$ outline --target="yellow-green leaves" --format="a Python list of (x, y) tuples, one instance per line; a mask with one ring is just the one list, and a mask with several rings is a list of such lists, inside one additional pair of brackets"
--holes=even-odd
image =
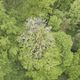
[[(52, 33), (50, 29), (49, 28), (51, 27), (46, 26), (43, 21), (42, 21), (38, 18), (34, 18), (36, 19), (29, 19), (28, 23), (26, 24), (26, 28), (27, 28), (22, 34), (19, 38), (18, 41), (19, 39), (19, 44), (22, 44), (22, 48), (21, 46), (19, 53), (20, 51), (20, 54), (18, 58), (20, 61), (23, 67), (24, 68), (28, 70), (27, 75), (33, 78), (34, 80), (39, 79), (45, 80), (48, 79), (48, 80), (51, 79), (57, 79), (59, 75), (62, 75), (60, 74), (64, 71), (61, 70), (61, 67), (57, 67), (59, 64), (60, 66), (62, 62), (61, 60), (61, 56), (59, 51), (60, 51), (56, 46), (53, 33)], [(41, 78), (38, 76), (41, 75)], [(40, 74), (43, 73), (45, 74)], [(37, 74), (37, 78), (36, 76)]]
[(71, 63), (73, 58), (73, 55), (70, 50), (71, 50), (72, 45), (72, 41), (70, 36), (65, 34), (64, 32), (58, 31), (60, 32), (57, 32), (54, 34), (55, 36), (56, 41), (55, 39), (57, 45), (60, 50), (60, 53), (62, 57), (63, 65), (66, 66), (70, 66)]
[[(12, 1), (7, 0), (7, 1), (7, 3), (5, 2), (4, 1), (5, 5), (6, 9), (7, 9), (9, 14), (12, 16), (16, 17), (19, 21), (23, 21), (27, 18), (32, 17), (36, 17), (34, 16), (45, 18), (47, 17), (48, 13), (52, 13), (52, 9), (54, 8), (50, 7), (55, 4), (53, 3), (57, 0), (16, 0), (14, 1), (10, 0)], [(5, 1), (6, 1), (6, 0), (3, 0)]]
[(80, 0), (75, 0), (73, 4), (71, 4), (71, 8), (69, 13), (71, 18), (71, 23), (76, 25), (77, 24), (80, 22), (80, 7), (79, 3), (80, 5)]
[(10, 43), (7, 37), (1, 37), (0, 40), (0, 46), (6, 47), (4, 46), (6, 46)]
[[(63, 80), (63, 77), (65, 80), (80, 80), (80, 33), (80, 7), (80, 1), (78, 0), (0, 0), (0, 80)], [(73, 55), (72, 48), (78, 49), (76, 51)], [(69, 34), (73, 35), (73, 37), (72, 37), (69, 35), (67, 34)], [(74, 38), (74, 41), (72, 43), (72, 39)], [(75, 37), (74, 34), (78, 34)]]
[(61, 19), (58, 17), (53, 15), (53, 17), (52, 15), (49, 21), (49, 25), (52, 26), (52, 30), (55, 31), (61, 30), (60, 29), (62, 20), (61, 22)]

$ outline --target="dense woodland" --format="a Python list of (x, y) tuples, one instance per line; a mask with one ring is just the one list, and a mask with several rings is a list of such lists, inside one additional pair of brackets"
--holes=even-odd
[(80, 80), (80, 0), (0, 0), (0, 80)]

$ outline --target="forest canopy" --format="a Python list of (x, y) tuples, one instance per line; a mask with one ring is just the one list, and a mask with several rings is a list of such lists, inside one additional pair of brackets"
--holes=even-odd
[(80, 80), (80, 0), (0, 0), (0, 80)]

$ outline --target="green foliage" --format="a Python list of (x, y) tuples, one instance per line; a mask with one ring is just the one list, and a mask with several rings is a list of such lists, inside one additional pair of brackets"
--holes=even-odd
[(74, 38), (73, 43), (72, 49), (75, 51), (79, 51), (77, 50), (80, 49), (80, 33), (77, 33)]
[[(0, 80), (65, 80), (80, 80), (80, 4), (80, 0), (0, 0)], [(74, 52), (75, 48), (77, 50)]]
[(80, 5), (80, 0), (75, 0), (71, 5), (71, 7), (68, 13), (68, 20), (70, 20), (69, 23), (69, 28), (70, 26), (68, 33), (69, 33), (73, 36), (79, 32), (80, 28), (80, 7), (79, 3)]
[[(2, 1), (0, 1), (0, 17), (1, 15), (0, 22), (0, 76), (1, 80), (3, 80), (4, 75), (8, 73), (9, 71), (10, 70), (5, 68), (9, 68), (9, 63), (7, 58), (5, 57), (7, 56), (6, 52), (7, 52), (4, 47), (7, 48), (8, 46), (7, 47), (6, 46), (8, 43), (9, 42), (7, 38), (8, 37), (5, 37), (1, 36), (1, 30), (2, 32), (1, 27), (2, 23), (1, 25), (2, 22), (1, 17), (3, 19), (4, 18), (3, 14), (4, 16), (4, 11), (5, 11), (2, 4)], [(8, 65), (7, 67), (5, 66)], [(4, 50), (3, 51), (3, 49), (4, 49)]]
[[(22, 34), (18, 39), (20, 45), (18, 46), (22, 47), (20, 49), (20, 53), (19, 57), (18, 57), (20, 61), (24, 68), (28, 70), (26, 74), (26, 76), (34, 78), (32, 79), (35, 80), (47, 80), (45, 79), (50, 80), (50, 79), (53, 80), (58, 79), (58, 78), (63, 72), (66, 68), (66, 67), (70, 66), (73, 58), (73, 54), (71, 53), (70, 49), (72, 45), (71, 37), (68, 35), (67, 35), (63, 32), (56, 32), (53, 34), (49, 29), (48, 31), (48, 27), (45, 27), (45, 25), (40, 23), (38, 26), (38, 19), (30, 19), (26, 25), (26, 29), (25, 30)], [(34, 24), (31, 24), (32, 23)]]
[(75, 0), (57, 0), (55, 3), (54, 7), (57, 9), (61, 10), (62, 11), (68, 11), (70, 8), (71, 3)]
[[(10, 15), (16, 17), (20, 22), (20, 20), (23, 21), (27, 18), (33, 16), (33, 17), (36, 16), (45, 17), (46, 18), (49, 12), (50, 13), (52, 12), (52, 8), (49, 6), (54, 4), (53, 3), (57, 0), (3, 0), (7, 3), (5, 3), (5, 7), (7, 8), (8, 12)], [(8, 7), (7, 5), (8, 3)], [(27, 5), (26, 6), (26, 4), (27, 4)]]
[(70, 12), (71, 22), (72, 24), (76, 24), (77, 25), (80, 21), (80, 7), (79, 3), (80, 5), (80, 0), (75, 0), (73, 4), (71, 6)]
[(51, 16), (50, 20), (49, 21), (49, 25), (52, 26), (52, 30), (55, 31), (56, 31), (60, 30), (60, 26), (62, 21), (61, 22), (61, 18), (60, 20), (57, 16)]
[[(17, 45), (16, 38), (18, 34), (19, 33), (17, 33), (19, 29), (16, 25), (16, 20), (14, 18), (10, 18), (9, 15), (8, 16), (5, 12), (6, 10), (4, 8), (3, 3), (4, 2), (0, 1), (0, 80), (12, 80), (12, 79), (14, 80), (18, 79), (16, 80), (20, 80), (20, 76), (19, 79), (15, 77), (14, 79), (14, 77), (12, 78), (9, 77), (14, 76), (14, 73), (16, 77), (17, 75), (15, 74), (20, 72), (18, 70), (17, 72), (17, 67), (15, 67), (15, 63), (17, 55), (14, 59), (15, 54), (16, 56), (17, 54), (18, 49), (17, 51)], [(8, 78), (5, 77), (8, 76)], [(20, 73), (22, 73), (21, 71)], [(19, 69), (19, 66), (18, 67)]]
[(80, 78), (80, 50), (78, 50), (78, 51), (74, 56), (72, 64), (67, 70), (68, 71), (66, 71), (69, 76), (69, 79), (67, 80), (79, 80)]
[[(35, 19), (29, 19), (31, 20), (27, 22), (29, 23), (26, 25), (27, 29), (23, 33), (20, 38), (19, 42), (20, 42), (21, 45), (22, 43), (22, 48), (20, 50), (20, 54), (19, 59), (21, 62), (21, 63), (26, 70), (27, 68), (28, 72), (25, 74), (29, 77), (31, 77), (35, 80), (42, 80), (57, 79), (58, 77), (62, 72), (61, 68), (56, 66), (59, 65), (61, 62), (59, 53), (56, 48), (54, 42), (54, 40), (52, 32), (48, 31), (48, 29), (44, 27), (44, 24), (41, 24), (36, 26), (35, 21), (38, 21)], [(32, 21), (34, 23), (30, 26), (28, 25), (30, 25), (30, 21)]]
[(72, 45), (72, 41), (70, 36), (65, 34), (64, 32), (60, 31), (54, 34), (55, 36), (56, 45), (58, 46), (60, 50), (60, 54), (62, 57), (62, 61), (63, 61), (62, 65), (65, 66), (70, 66), (71, 63), (73, 58), (73, 55), (70, 50)]

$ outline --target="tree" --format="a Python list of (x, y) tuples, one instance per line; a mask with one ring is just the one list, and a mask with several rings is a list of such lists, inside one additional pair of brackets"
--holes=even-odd
[(30, 0), (32, 1), (28, 0), (9, 0), (11, 1), (7, 0), (4, 0), (5, 6), (5, 7), (8, 11), (6, 12), (8, 13), (12, 16), (13, 16), (20, 21), (25, 21), (26, 18), (33, 16), (33, 17), (38, 16), (46, 18), (46, 17), (49, 15), (47, 14), (52, 12), (52, 9), (50, 5), (53, 5), (56, 0), (51, 1), (53, 0)]
[[(16, 40), (18, 33), (19, 28), (16, 26), (16, 22), (15, 18), (11, 17), (10, 16), (6, 14), (6, 11), (3, 5), (3, 1), (1, 0), (0, 1), (0, 80), (15, 80), (13, 79), (18, 80), (20, 80), (20, 78), (23, 79), (20, 77), (24, 77), (22, 76), (21, 75), (25, 75), (24, 74), (24, 70), (23, 72), (21, 72), (19, 72), (23, 70), (20, 70), (21, 66), (20, 66), (18, 61), (17, 60), (17, 55), (18, 49)], [(19, 75), (21, 76), (18, 77), (16, 79), (17, 73)], [(13, 77), (14, 75), (15, 77), (15, 78)], [(23, 74), (20, 74), (22, 73), (23, 73)]]
[(72, 65), (69, 67), (68, 68), (66, 71), (66, 73), (67, 73), (69, 77), (68, 80), (79, 80), (80, 78), (80, 48), (76, 54), (74, 54), (73, 59)]
[[(26, 29), (25, 30), (19, 38), (18, 40), (20, 45), (18, 45), (22, 48), (20, 48), (20, 52), (19, 57), (18, 57), (24, 69), (25, 68), (27, 70), (26, 75), (27, 76), (33, 79), (34, 80), (50, 80), (50, 79), (54, 80), (58, 79), (59, 76), (63, 73), (66, 68), (66, 67), (70, 66), (71, 63), (73, 58), (73, 54), (71, 53), (70, 49), (72, 45), (72, 42), (70, 36), (67, 35), (63, 32), (56, 32), (53, 34), (50, 29), (50, 28), (45, 25), (44, 22), (45, 21), (40, 21), (40, 20), (41, 19), (33, 19), (29, 19), (29, 20), (26, 25)], [(39, 22), (42, 22), (40, 23), (38, 23), (38, 21), (39, 20)]]
[(71, 7), (68, 14), (69, 26), (70, 27), (68, 31), (68, 33), (69, 33), (73, 36), (77, 34), (78, 32), (79, 34), (80, 26), (79, 28), (80, 24), (80, 4), (79, 6), (80, 2), (79, 0), (75, 0), (71, 5)]
[(74, 0), (57, 0), (55, 3), (54, 8), (61, 10), (59, 11), (65, 11), (63, 12), (68, 11), (69, 11), (71, 4), (71, 2), (72, 4)]
[(80, 25), (80, 16), (79, 12), (80, 8), (79, 4), (80, 2), (79, 0), (0, 0), (0, 80), (65, 80), (79, 80), (80, 78), (80, 31), (79, 33), (80, 29), (79, 27)]

